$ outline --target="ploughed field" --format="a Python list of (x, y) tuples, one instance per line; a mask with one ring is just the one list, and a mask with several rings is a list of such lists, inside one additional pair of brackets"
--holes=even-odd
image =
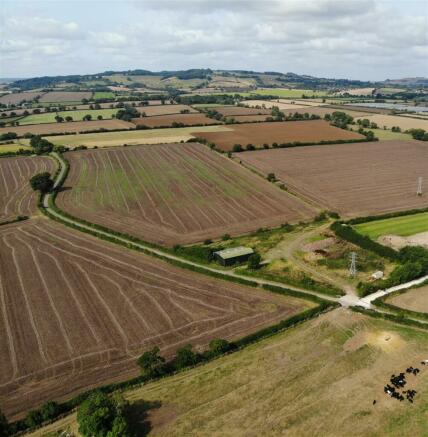
[(23, 136), (27, 133), (38, 135), (53, 134), (57, 133), (59, 134), (71, 132), (76, 133), (101, 129), (110, 130), (135, 128), (134, 124), (118, 119), (112, 119), (108, 120), (79, 121), (56, 123), (45, 123), (30, 125), (26, 125), (0, 128), (0, 134), (11, 132), (15, 132), (19, 137)]
[(272, 111), (269, 109), (261, 109), (245, 107), (233, 106), (226, 106), (214, 108), (215, 110), (224, 116), (228, 117), (232, 116), (249, 115), (263, 115), (270, 116)]
[(30, 186), (29, 181), (31, 177), (38, 173), (46, 171), (53, 173), (56, 167), (55, 163), (52, 159), (45, 157), (13, 157), (9, 158), (0, 158), (0, 223), (11, 219), (15, 219), (18, 215), (31, 215), (36, 211), (37, 203), (37, 195)]
[(428, 148), (425, 143), (416, 141), (389, 141), (346, 144), (313, 146), (245, 152), (238, 155), (243, 163), (265, 174), (273, 173), (291, 189), (328, 209), (336, 211), (346, 216), (361, 216), (428, 207), (428, 196), (425, 192), (421, 197), (416, 194), (418, 176), (428, 180)]
[(289, 298), (226, 282), (174, 267), (160, 260), (85, 235), (43, 218), (28, 221), (1, 227), (0, 232), (0, 373), (0, 403), (4, 412), (12, 419), (20, 417), (27, 411), (49, 400), (61, 400), (104, 383), (125, 379), (137, 375), (136, 358), (144, 351), (157, 345), (165, 356), (171, 356), (178, 347), (191, 343), (198, 348), (204, 347), (213, 338), (235, 339), (276, 323), (313, 305), (299, 299)]
[(181, 123), (187, 126), (202, 125), (219, 124), (219, 121), (208, 117), (204, 114), (198, 113), (192, 113), (190, 114), (175, 114), (136, 118), (132, 119), (132, 122), (139, 126), (156, 127), (170, 127), (174, 123)]
[(225, 151), (231, 151), (236, 143), (245, 147), (248, 143), (261, 148), (264, 144), (302, 142), (308, 143), (324, 141), (360, 139), (364, 138), (362, 135), (335, 127), (322, 120), (312, 120), (310, 121), (298, 121), (276, 122), (257, 123), (246, 125), (228, 125), (231, 131), (221, 132), (195, 132), (195, 136), (216, 144), (216, 148)]
[(200, 241), (210, 238), (218, 238), (227, 233), (235, 235), (256, 230), (261, 227), (279, 225), (286, 222), (295, 222), (315, 216), (315, 210), (235, 163), (197, 143), (130, 147), (101, 150), (72, 152), (65, 154), (70, 163), (70, 172), (65, 184), (67, 189), (61, 192), (56, 200), (58, 206), (73, 215), (118, 231), (136, 236), (150, 242), (170, 246)]

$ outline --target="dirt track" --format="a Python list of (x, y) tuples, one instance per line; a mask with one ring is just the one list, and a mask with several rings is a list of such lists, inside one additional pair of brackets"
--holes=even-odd
[(195, 132), (195, 136), (206, 139), (208, 141), (215, 143), (217, 148), (224, 151), (231, 151), (236, 143), (244, 147), (248, 144), (252, 144), (259, 147), (266, 143), (270, 145), (275, 142), (279, 144), (281, 143), (302, 142), (319, 142), (323, 140), (337, 140), (360, 139), (364, 137), (356, 133), (337, 128), (322, 120), (312, 120), (310, 121), (296, 121), (259, 123), (244, 125), (228, 125), (233, 130), (226, 132), (218, 132), (212, 133), (200, 132)]
[(256, 230), (261, 227), (279, 225), (285, 222), (295, 222), (312, 217), (316, 212), (305, 204), (233, 162), (199, 144), (189, 143), (164, 145), (132, 147), (68, 153), (66, 157), (70, 160), (70, 172), (65, 185), (66, 189), (58, 196), (57, 203), (59, 207), (77, 217), (106, 226), (112, 229), (137, 236), (146, 241), (169, 246), (201, 241), (207, 238), (218, 238), (227, 233), (235, 235)]
[(96, 239), (42, 218), (18, 224), (5, 226), (0, 229), (0, 323), (4, 335), (0, 336), (0, 405), (10, 418), (14, 418), (48, 400), (65, 399), (75, 393), (109, 381), (127, 378), (138, 373), (134, 360), (145, 350), (158, 344), (164, 355), (169, 356), (180, 346), (190, 342), (199, 348), (204, 346), (213, 338), (237, 338), (283, 319), (309, 306), (301, 300), (273, 295), (179, 269), (161, 261)]
[(45, 157), (13, 157), (9, 158), (0, 158), (0, 223), (14, 218), (18, 215), (31, 215), (36, 211), (37, 199), (37, 195), (31, 188), (29, 184), (29, 179), (34, 175), (41, 172), (46, 171), (53, 173), (55, 170), (55, 164), (52, 159)]
[(424, 142), (410, 141), (388, 141), (382, 142), (314, 146), (247, 152), (237, 155), (244, 163), (266, 174), (272, 172), (293, 190), (319, 203), (327, 209), (338, 211), (346, 216), (361, 216), (424, 207), (428, 206), (428, 194), (416, 196), (417, 178), (421, 176), (428, 181), (428, 147)]

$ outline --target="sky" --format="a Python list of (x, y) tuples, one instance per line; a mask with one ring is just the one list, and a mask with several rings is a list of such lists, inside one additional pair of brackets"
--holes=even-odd
[(201, 68), (291, 72), (316, 76), (368, 80), (380, 80), (407, 77), (428, 76), (428, 0), (0, 0), (0, 77), (30, 77), (37, 76), (98, 73), (109, 70), (148, 69), (153, 71)]

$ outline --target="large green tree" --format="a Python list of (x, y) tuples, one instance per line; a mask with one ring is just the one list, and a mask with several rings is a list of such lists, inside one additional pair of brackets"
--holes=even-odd
[(43, 194), (45, 194), (51, 191), (53, 187), (54, 183), (50, 176), (50, 173), (46, 172), (45, 172), (34, 175), (30, 180), (30, 184), (34, 191), (39, 191)]

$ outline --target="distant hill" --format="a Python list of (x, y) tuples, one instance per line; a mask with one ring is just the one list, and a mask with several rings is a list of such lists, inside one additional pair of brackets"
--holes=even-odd
[(215, 70), (202, 68), (198, 69), (163, 71), (151, 71), (143, 69), (120, 71), (106, 71), (101, 73), (85, 75), (47, 76), (16, 80), (7, 78), (10, 89), (24, 90), (53, 88), (58, 86), (79, 89), (104, 90), (111, 86), (119, 86), (136, 89), (163, 90), (175, 90), (179, 92), (192, 90), (217, 89), (228, 91), (245, 91), (262, 87), (267, 88), (299, 88), (317, 90), (333, 89), (338, 90), (369, 87), (380, 88), (384, 86), (396, 87), (403, 86), (408, 88), (428, 86), (428, 78), (410, 78), (390, 80), (376, 82), (331, 78), (323, 78), (289, 72), (285, 73), (272, 71), (260, 72), (248, 70)]

